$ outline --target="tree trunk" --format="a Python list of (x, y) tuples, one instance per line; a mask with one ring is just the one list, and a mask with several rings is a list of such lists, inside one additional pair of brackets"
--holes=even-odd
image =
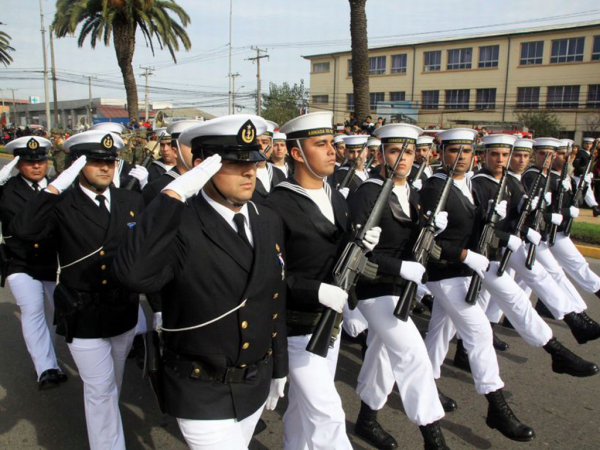
[(352, 57), (352, 75), (354, 99), (354, 106), (355, 116), (361, 124), (370, 113), (369, 67), (368, 41), (367, 34), (367, 22), (365, 8), (366, 0), (349, 0), (351, 19), (350, 25)]
[(114, 45), (119, 67), (120, 67), (127, 95), (127, 105), (130, 122), (136, 121), (139, 122), (138, 99), (137, 87), (132, 63), (135, 47), (135, 37), (136, 25), (131, 26), (125, 21), (120, 21), (114, 23), (113, 33)]

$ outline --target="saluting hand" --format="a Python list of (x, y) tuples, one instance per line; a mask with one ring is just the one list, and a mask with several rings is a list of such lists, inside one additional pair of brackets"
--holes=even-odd
[(216, 154), (206, 159), (200, 164), (176, 179), (166, 186), (162, 191), (168, 195), (178, 199), (183, 202), (197, 194), (210, 179), (215, 174), (219, 171), (222, 165), (220, 155)]
[(85, 155), (83, 155), (73, 162), (73, 163), (69, 168), (65, 170), (48, 186), (47, 191), (54, 194), (58, 195), (70, 187), (77, 178), (80, 171), (86, 165), (87, 159)]
[(4, 185), (9, 180), (11, 176), (11, 172), (18, 162), (20, 158), (20, 156), (16, 156), (13, 160), (4, 166), (0, 171), (0, 185)]

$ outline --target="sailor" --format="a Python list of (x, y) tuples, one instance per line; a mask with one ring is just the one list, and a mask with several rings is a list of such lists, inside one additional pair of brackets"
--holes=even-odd
[[(585, 176), (584, 172), (589, 163), (590, 159), (594, 158), (593, 154), (595, 139), (591, 137), (585, 137), (580, 149), (577, 153), (573, 162), (573, 166), (574, 172), (573, 172), (576, 185), (579, 183), (580, 177)], [(593, 182), (589, 182), (593, 179), (593, 174), (590, 170), (588, 177), (588, 189), (585, 190), (584, 197), (585, 203), (592, 209), (594, 218), (600, 215), (600, 210), (592, 189)]]
[[(433, 151), (434, 141), (435, 137), (427, 135), (421, 135), (417, 140), (415, 158), (409, 177), (409, 181), (415, 189), (420, 190), (423, 182), (433, 174), (433, 172), (429, 163), (429, 160)], [(414, 180), (422, 164), (426, 164), (420, 175), (419, 180)]]
[[(273, 149), (271, 153), (270, 161), (273, 169), (281, 171), (284, 179), (290, 176), (291, 174), (290, 166), (287, 161), (286, 134), (276, 131), (273, 135), (273, 141), (272, 145)], [(281, 175), (279, 178), (282, 179)]]
[(252, 197), (252, 201), (256, 203), (263, 203), (272, 188), (285, 179), (283, 172), (279, 170), (275, 171), (272, 164), (267, 163), (273, 151), (273, 135), (276, 128), (278, 128), (278, 124), (271, 121), (266, 121), (268, 128), (261, 135), (257, 137), (257, 141), (266, 160), (260, 161), (257, 166), (256, 183), (256, 188)]
[[(351, 194), (370, 176), (364, 169), (368, 150), (366, 145), (369, 137), (366, 135), (352, 135), (343, 137), (345, 148), (345, 155), (347, 163), (340, 167), (334, 173), (330, 180), (334, 188), (348, 188)], [(349, 173), (353, 166), (354, 172), (349, 182), (346, 186), (341, 186)]]
[(378, 168), (379, 162), (377, 156), (379, 150), (381, 145), (381, 141), (374, 136), (370, 136), (367, 142), (368, 154), (367, 162), (369, 162), (368, 167), (364, 168), (370, 175), (379, 173), (379, 166)]
[(334, 145), (336, 152), (336, 160), (335, 164), (336, 170), (340, 167), (345, 164), (346, 160), (345, 151), (346, 153), (346, 148), (344, 140), (345, 134), (336, 134), (334, 138)]
[[(160, 159), (154, 159), (148, 168), (148, 183), (155, 181), (165, 173), (175, 168), (176, 164), (176, 160), (177, 150), (172, 147), (172, 137), (167, 132), (167, 128), (164, 128), (155, 130), (159, 147)], [(152, 143), (152, 146), (155, 147), (156, 143)]]

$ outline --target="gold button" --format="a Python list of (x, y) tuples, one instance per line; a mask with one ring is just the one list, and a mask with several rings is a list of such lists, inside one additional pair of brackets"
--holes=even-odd
[(247, 321), (243, 321), (241, 324), (241, 328), (244, 329), (246, 329), (248, 327), (248, 323)]
[(277, 299), (279, 296), (278, 292), (277, 294), (276, 292), (273, 296), (273, 299)]
[(195, 368), (194, 370), (194, 374), (198, 374), (200, 373), (200, 369), (199, 368)]
[(99, 252), (100, 256), (104, 256), (105, 255), (105, 251), (103, 250), (102, 250)]
[(249, 342), (245, 342), (242, 347), (242, 349), (248, 349), (250, 345), (250, 343)]
[(107, 280), (102, 280), (102, 284), (105, 285), (107, 284)]
[(37, 243), (35, 243), (34, 246), (34, 248), (37, 248), (35, 249), (39, 248), (39, 244)]
[(273, 350), (272, 352), (271, 348), (268, 352), (268, 354), (269, 356), (273, 354)]
[(238, 367), (243, 368), (244, 368), (248, 365), (245, 364), (242, 364)]
[(106, 265), (102, 265), (101, 268), (101, 270), (106, 270)]
[(273, 339), (274, 338), (277, 336), (277, 332), (273, 332), (272, 335)]
[(276, 318), (277, 320), (278, 315), (276, 312), (275, 315), (274, 313), (272, 317), (274, 321)]

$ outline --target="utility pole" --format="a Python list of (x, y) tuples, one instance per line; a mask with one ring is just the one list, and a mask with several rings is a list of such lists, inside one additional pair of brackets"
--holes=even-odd
[(58, 114), (57, 84), (56, 75), (55, 59), (52, 33), (52, 29), (50, 29), (49, 32), (50, 49), (51, 61), (51, 74), (52, 78), (53, 98), (53, 104), (54, 106), (53, 111), (54, 123), (55, 127), (58, 127), (60, 122)]
[(256, 103), (257, 115), (261, 117), (261, 89), (260, 68), (260, 60), (263, 58), (267, 58), (270, 56), (266, 54), (261, 56), (261, 53), (266, 53), (266, 49), (263, 50), (257, 47), (252, 46), (251, 49), (257, 51), (257, 56), (253, 58), (249, 58), (246, 60), (256, 61), (257, 65), (257, 94)]
[(232, 83), (232, 114), (235, 114), (236, 112), (235, 101), (235, 93), (236, 95), (235, 86), (235, 78), (239, 77), (241, 75), (238, 73), (236, 73), (231, 75)]
[(42, 43), (43, 56), (44, 72), (44, 85), (46, 113), (47, 129), (49, 130), (51, 127), (50, 111), (49, 100), (48, 75), (47, 64), (46, 45), (45, 40), (45, 35), (44, 16), (42, 6), (42, 0), (39, 0), (40, 12), (41, 25)]
[(233, 108), (233, 90), (232, 86), (233, 82), (232, 69), (232, 18), (233, 4), (233, 0), (230, 0), (229, 26), (229, 69), (228, 73), (229, 81), (228, 86), (229, 84), (228, 107), (228, 114), (231, 116)]
[(93, 77), (94, 79), (97, 77), (88, 76), (89, 97), (88, 102), (88, 126), (92, 126), (93, 124), (92, 111), (92, 101), (93, 97), (92, 96), (92, 81)]
[(145, 122), (148, 122), (149, 114), (149, 77), (153, 75), (152, 71), (156, 70), (152, 67), (144, 67), (140, 66), (141, 69), (144, 69), (145, 73), (140, 76), (145, 77)]

